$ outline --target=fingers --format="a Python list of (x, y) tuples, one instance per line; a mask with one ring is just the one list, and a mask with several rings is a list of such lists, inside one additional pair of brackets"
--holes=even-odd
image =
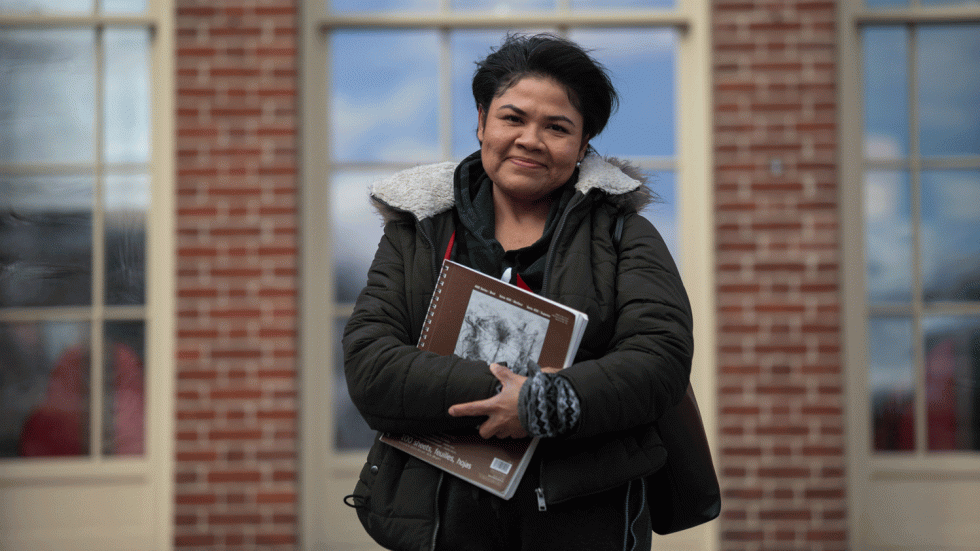
[(456, 417), (475, 416), (488, 416), (493, 409), (492, 402), (493, 398), (488, 399), (464, 403), (454, 405), (450, 407), (448, 413), (452, 416)]

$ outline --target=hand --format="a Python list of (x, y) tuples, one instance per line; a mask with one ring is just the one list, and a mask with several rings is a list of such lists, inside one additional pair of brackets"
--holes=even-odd
[(502, 389), (497, 395), (488, 399), (453, 405), (449, 410), (449, 414), (456, 417), (469, 416), (488, 416), (487, 420), (480, 425), (479, 432), (483, 438), (523, 438), (529, 435), (520, 424), (517, 407), (520, 390), (526, 378), (514, 373), (507, 368), (498, 364), (491, 364), (489, 368), (491, 372), (502, 384)]

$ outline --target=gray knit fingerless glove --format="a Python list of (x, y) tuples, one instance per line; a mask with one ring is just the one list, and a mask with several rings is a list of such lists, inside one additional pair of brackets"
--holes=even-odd
[(542, 373), (536, 363), (531, 362), (528, 368), (528, 378), (523, 385), (519, 394), (518, 413), (520, 423), (529, 434), (540, 437), (557, 437), (568, 433), (576, 427), (581, 411), (579, 397), (568, 380), (553, 373)]

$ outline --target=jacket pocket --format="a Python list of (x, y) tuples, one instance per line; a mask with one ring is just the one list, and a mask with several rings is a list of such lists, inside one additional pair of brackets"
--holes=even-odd
[(388, 549), (408, 550), (427, 549), (435, 529), (439, 470), (419, 460), (376, 440), (361, 470), (352, 495), (345, 498), (345, 502), (357, 510), (358, 519), (369, 535), (379, 544)]

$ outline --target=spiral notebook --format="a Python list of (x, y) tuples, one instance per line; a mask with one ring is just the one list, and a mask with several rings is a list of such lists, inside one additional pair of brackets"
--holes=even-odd
[[(418, 348), (444, 355), (455, 354), (468, 359), (511, 365), (525, 365), (532, 360), (544, 367), (566, 367), (573, 361), (588, 321), (586, 314), (449, 260), (445, 260), (428, 309)], [(431, 434), (423, 435), (381, 434), (382, 441), (505, 499), (512, 497), (538, 443), (538, 438), (514, 439), (482, 439), (475, 430), (470, 434)]]

